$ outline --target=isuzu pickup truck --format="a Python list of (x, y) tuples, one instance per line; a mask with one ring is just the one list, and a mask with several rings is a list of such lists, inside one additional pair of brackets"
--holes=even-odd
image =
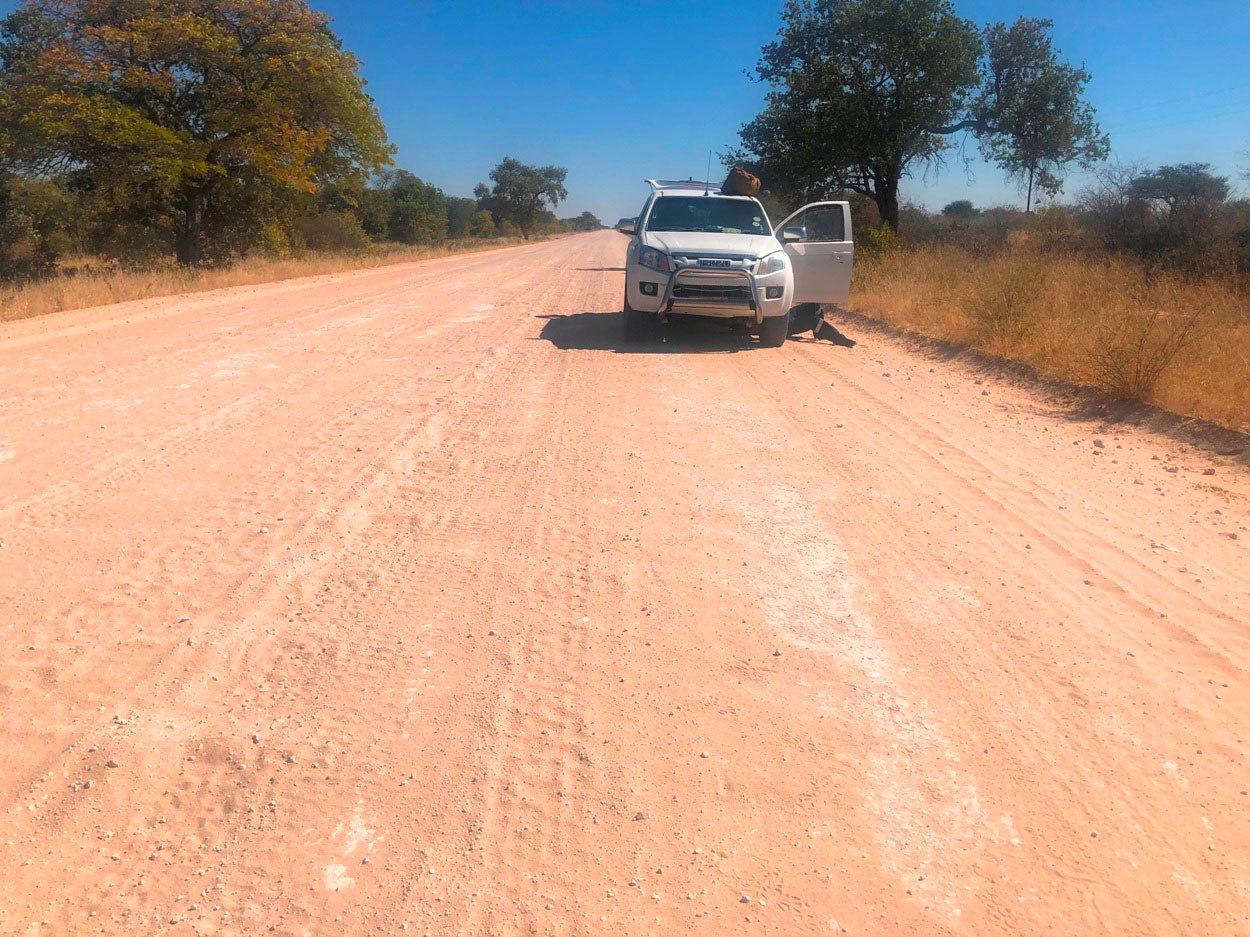
[(647, 180), (652, 190), (634, 224), (619, 228), (632, 237), (627, 251), (624, 320), (627, 341), (637, 341), (652, 337), (659, 322), (674, 316), (706, 317), (743, 326), (758, 335), (763, 346), (781, 346), (788, 336), (791, 308), (801, 304), (844, 304), (848, 296), (853, 256), (853, 244), (849, 202), (825, 201), (805, 205), (774, 228), (758, 198), (723, 194), (699, 182)]

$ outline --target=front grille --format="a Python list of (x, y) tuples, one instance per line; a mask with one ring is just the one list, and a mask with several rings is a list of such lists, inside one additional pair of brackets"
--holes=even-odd
[[(728, 261), (733, 268), (742, 268), (749, 262), (749, 258), (737, 256), (707, 255), (705, 259), (720, 261)], [(698, 268), (700, 260), (705, 258), (698, 255), (674, 255), (674, 259), (683, 266)], [(723, 269), (718, 266), (704, 269)]]
[(683, 284), (679, 283), (674, 286), (672, 294), (674, 298), (749, 304), (751, 300), (751, 291), (746, 286), (720, 285), (703, 285)]

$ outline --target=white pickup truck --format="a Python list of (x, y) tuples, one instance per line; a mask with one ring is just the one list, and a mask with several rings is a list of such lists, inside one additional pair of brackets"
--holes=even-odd
[(778, 232), (772, 228), (763, 205), (754, 197), (725, 195), (698, 182), (647, 180), (652, 190), (634, 225), (619, 228), (632, 236), (627, 252), (624, 320), (627, 340), (636, 341), (652, 336), (657, 322), (671, 316), (707, 317), (742, 325), (757, 333), (763, 346), (781, 346), (787, 337), (792, 306), (813, 303), (843, 304), (848, 296), (853, 256), (853, 244), (849, 202), (825, 201), (808, 204), (784, 220)]

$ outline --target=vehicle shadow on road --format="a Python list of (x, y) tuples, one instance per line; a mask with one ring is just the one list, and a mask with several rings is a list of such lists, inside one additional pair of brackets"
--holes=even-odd
[(538, 338), (551, 342), (559, 350), (584, 350), (607, 351), (624, 354), (687, 354), (734, 353), (761, 348), (756, 338), (743, 332), (733, 332), (713, 324), (694, 321), (675, 321), (658, 329), (654, 338), (644, 341), (627, 341), (624, 336), (624, 324), (621, 312), (585, 312), (565, 315), (555, 314), (537, 316), (546, 320)]

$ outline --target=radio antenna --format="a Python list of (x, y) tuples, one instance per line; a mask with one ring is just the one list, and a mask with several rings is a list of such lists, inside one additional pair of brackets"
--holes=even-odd
[(712, 157), (712, 150), (709, 148), (709, 152), (705, 177), (705, 196), (710, 195), (710, 164)]

